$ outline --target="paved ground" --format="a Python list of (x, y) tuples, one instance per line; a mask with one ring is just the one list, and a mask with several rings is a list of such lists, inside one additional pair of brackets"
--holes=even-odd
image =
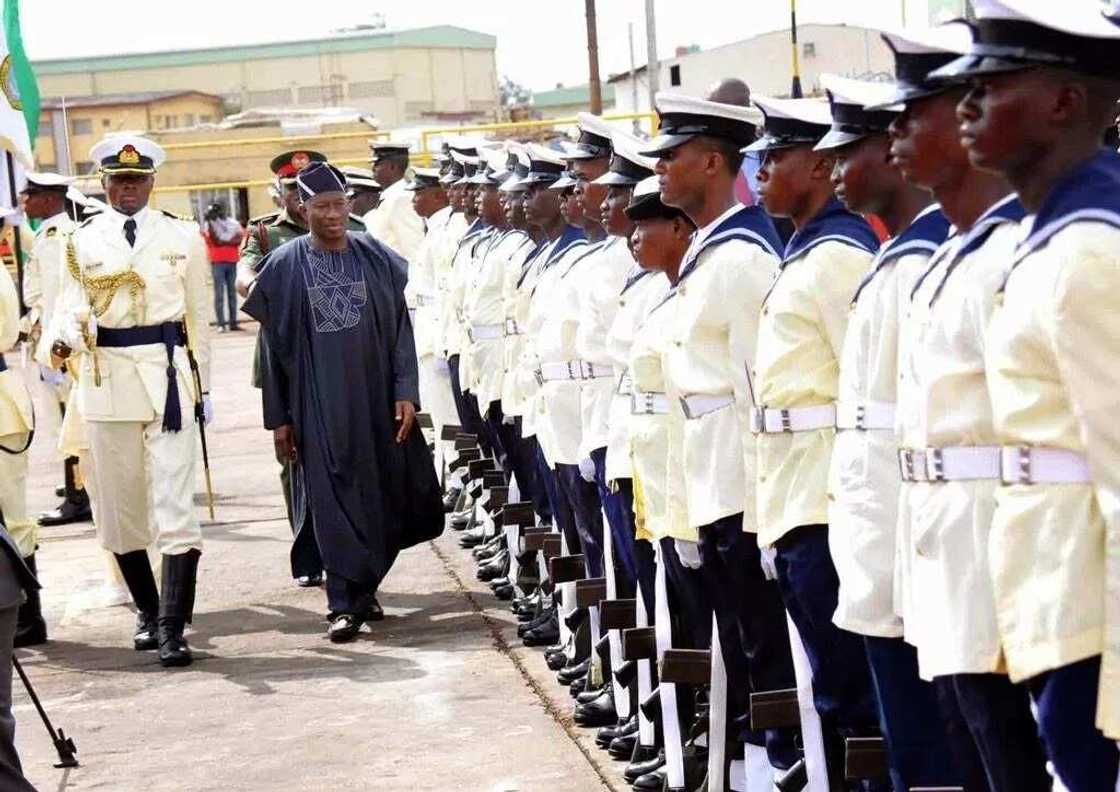
[[(325, 640), (324, 593), (293, 588), (286, 568), (289, 538), (268, 437), (260, 430), (259, 397), (247, 384), (253, 334), (218, 336), (214, 369), (217, 419), (210, 431), (218, 521), (204, 524), (205, 542), (193, 645), (197, 662), (189, 670), (163, 671), (152, 654), (131, 651), (132, 613), (124, 607), (88, 608), (106, 575), (90, 524), (44, 531), (39, 557), (51, 642), (40, 650), (20, 653), (52, 719), (77, 741), (83, 767), (67, 772), (53, 769), (54, 751), (18, 681), (15, 692), (19, 747), (29, 779), (41, 790), (181, 791), (212, 790), (458, 790), (462, 792), (577, 792), (626, 789), (615, 765), (593, 746), (593, 734), (572, 728), (567, 719), (571, 700), (556, 685), (538, 652), (520, 647), (509, 610), (474, 579), (473, 568), (451, 535), (404, 553), (383, 587), (381, 600), (389, 617), (352, 645), (336, 646)], [(41, 430), (33, 449), (30, 501), (33, 511), (51, 507), (62, 470), (51, 451), (53, 417), (42, 392), (36, 395)]]

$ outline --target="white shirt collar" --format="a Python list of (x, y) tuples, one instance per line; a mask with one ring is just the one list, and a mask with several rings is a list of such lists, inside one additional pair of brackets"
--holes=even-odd
[(733, 215), (742, 209), (743, 205), (736, 200), (727, 210), (711, 222), (703, 227), (698, 229), (694, 232), (690, 248), (685, 257), (687, 259), (692, 250), (699, 248), (708, 237), (724, 222)]
[(111, 207), (104, 211), (106, 215), (114, 218), (115, 224), (123, 229), (124, 224), (129, 217), (135, 220), (137, 229), (142, 228), (152, 211), (147, 205), (132, 215), (127, 215), (118, 211)]

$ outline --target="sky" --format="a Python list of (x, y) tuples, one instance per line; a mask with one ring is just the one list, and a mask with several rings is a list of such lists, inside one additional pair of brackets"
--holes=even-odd
[[(22, 0), (23, 39), (31, 60), (280, 41), (318, 37), (338, 28), (370, 21), (374, 14), (383, 14), (388, 26), (395, 29), (451, 24), (496, 35), (498, 72), (536, 91), (587, 82), (586, 25), (583, 0), (459, 0), (384, 0), (376, 3), (357, 0), (318, 0), (314, 3), (252, 0), (147, 0), (100, 0), (87, 4), (70, 0)], [(703, 50), (789, 25), (789, 0), (655, 0), (659, 58), (671, 57), (678, 46), (699, 45)], [(628, 25), (633, 22), (636, 64), (646, 63), (645, 0), (597, 0), (601, 77), (630, 69)], [(866, 25), (900, 26), (904, 1), (912, 21), (925, 15), (926, 0), (797, 0), (798, 23), (833, 22)]]

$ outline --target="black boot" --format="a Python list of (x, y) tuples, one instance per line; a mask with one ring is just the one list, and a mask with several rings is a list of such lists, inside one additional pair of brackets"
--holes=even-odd
[(38, 523), (42, 526), (58, 526), (80, 522), (84, 522), (92, 519), (92, 514), (89, 497), (85, 489), (77, 489), (75, 473), (79, 460), (75, 457), (68, 457), (65, 462), (65, 485), (63, 489), (64, 501), (55, 509), (41, 514), (38, 518)]
[[(46, 643), (47, 639), (47, 629), (42, 614), (40, 593), (39, 589), (26, 589), (26, 602), (19, 606), (14, 644), (15, 648), (34, 646)], [(33, 554), (24, 559), (31, 572), (37, 576), (37, 567), (35, 555)]]
[(183, 635), (186, 624), (192, 622), (197, 572), (200, 550), (191, 550), (186, 553), (177, 555), (164, 555), (162, 562), (162, 593), (158, 621), (159, 655), (160, 663), (165, 667), (189, 666), (192, 661), (191, 651)]
[(136, 628), (133, 640), (135, 650), (140, 651), (154, 650), (158, 647), (157, 630), (157, 618), (159, 611), (159, 595), (146, 550), (138, 550), (123, 554), (115, 554), (116, 559), (137, 610)]

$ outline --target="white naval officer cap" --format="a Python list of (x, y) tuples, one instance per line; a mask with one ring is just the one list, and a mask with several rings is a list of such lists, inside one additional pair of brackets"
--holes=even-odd
[(526, 187), (537, 184), (552, 184), (559, 179), (565, 170), (566, 164), (564, 154), (558, 150), (547, 147), (537, 143), (530, 143), (526, 146), (529, 159), (529, 171), (522, 181)]
[(63, 190), (76, 181), (76, 177), (68, 176), (50, 172), (27, 171), (25, 174), (27, 185), (23, 191), (26, 192), (33, 191), (34, 188), (47, 189)]
[(780, 99), (764, 96), (757, 96), (752, 100), (764, 116), (763, 131), (761, 138), (742, 149), (743, 154), (807, 145), (814, 145), (826, 135), (832, 126), (832, 116), (828, 102), (821, 99)]
[(439, 168), (427, 168), (417, 167), (412, 169), (413, 172), (412, 179), (407, 182), (403, 189), (414, 192), (433, 187), (441, 186), (441, 172)]
[(932, 78), (953, 81), (966, 80), (979, 75), (1008, 73), (1039, 66), (1053, 66), (1093, 76), (1115, 77), (1120, 53), (1120, 2), (1103, 3), (1081, 0), (1058, 2), (1051, 0), (974, 0), (973, 42), (967, 54), (935, 72)]
[(614, 128), (610, 123), (601, 117), (587, 112), (580, 112), (577, 116), (580, 133), (568, 159), (596, 159), (611, 156), (611, 139)]
[(646, 156), (656, 157), (701, 135), (729, 140), (740, 146), (746, 145), (755, 139), (762, 116), (754, 108), (711, 101), (676, 93), (662, 91), (657, 93), (655, 101), (660, 126), (658, 135), (644, 146), (640, 153)]
[(895, 31), (887, 30), (880, 34), (893, 53), (895, 65), (895, 91), (876, 105), (867, 108), (874, 110), (883, 109), (899, 104), (936, 95), (949, 89), (949, 85), (929, 81), (929, 75), (969, 51), (972, 40), (972, 29), (962, 19), (927, 28), (915, 28)]
[(885, 133), (901, 108), (874, 110), (866, 109), (878, 105), (895, 93), (895, 85), (891, 83), (850, 79), (832, 74), (823, 74), (820, 79), (829, 100), (832, 121), (831, 130), (814, 146), (817, 151), (837, 149), (879, 133)]
[(639, 152), (648, 144), (648, 140), (637, 137), (621, 129), (616, 129), (612, 136), (612, 147), (613, 153), (608, 171), (592, 183), (611, 186), (634, 186), (654, 173), (656, 158), (645, 156)]
[(382, 186), (374, 177), (371, 170), (354, 166), (347, 166), (340, 169), (345, 176), (351, 192), (356, 188), (370, 190), (381, 190)]
[(134, 134), (114, 134), (104, 138), (90, 148), (90, 159), (98, 164), (102, 173), (109, 174), (121, 173), (144, 174), (153, 174), (166, 159), (166, 153), (162, 147), (142, 135)]

